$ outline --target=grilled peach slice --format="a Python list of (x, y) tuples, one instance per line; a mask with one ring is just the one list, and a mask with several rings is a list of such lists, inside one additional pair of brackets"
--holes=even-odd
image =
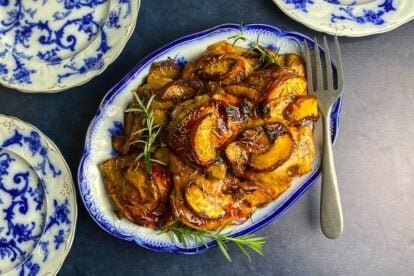
[(172, 81), (163, 87), (160, 92), (158, 97), (157, 98), (163, 101), (171, 101), (175, 103), (181, 102), (191, 98), (195, 96), (195, 90), (189, 86), (189, 84), (185, 81), (181, 79), (176, 81)]
[[(187, 103), (185, 102), (177, 106), (177, 108), (173, 111), (171, 115), (172, 119), (168, 127), (170, 130), (169, 135), (167, 141), (169, 148), (190, 164), (194, 164), (194, 160), (192, 152), (191, 142), (192, 130), (195, 124), (200, 124), (203, 118), (205, 118), (208, 114), (212, 114), (214, 112), (214, 108), (209, 102), (199, 105), (192, 104), (193, 101)], [(197, 106), (198, 107), (192, 110), (193, 106)]]
[(292, 76), (288, 75), (279, 78), (272, 82), (269, 86), (266, 91), (267, 98), (267, 102), (274, 100), (281, 97), (286, 97), (292, 95), (305, 95), (307, 92), (307, 82), (305, 78), (300, 76)]
[(158, 90), (170, 82), (178, 78), (181, 71), (181, 67), (175, 63), (173, 59), (168, 59), (163, 61), (155, 62), (152, 64), (149, 72), (147, 78), (148, 85), (154, 90)]
[(214, 196), (207, 193), (203, 191), (201, 187), (193, 183), (190, 183), (185, 187), (184, 196), (187, 206), (195, 213), (202, 218), (210, 220), (216, 220), (223, 217), (226, 212), (220, 204), (219, 200)]
[(264, 152), (268, 150), (271, 144), (271, 141), (264, 127), (262, 126), (256, 126), (256, 127), (248, 129), (243, 132), (239, 135), (238, 140), (242, 144), (249, 149), (249, 152), (253, 154), (258, 154)]
[(245, 181), (238, 184), (235, 191), (233, 191), (237, 196), (237, 197), (242, 199), (247, 202), (250, 206), (255, 207), (263, 207), (273, 199), (271, 191), (265, 186), (255, 182), (249, 181)]
[(263, 126), (256, 126), (258, 127), (251, 128), (244, 131), (238, 136), (238, 140), (228, 145), (225, 150), (226, 157), (232, 168), (236, 176), (243, 176), (246, 170), (249, 166), (250, 161), (252, 154), (259, 154), (264, 152), (268, 150), (271, 144), (271, 142), (265, 129)]
[(223, 179), (226, 177), (227, 168), (227, 164), (223, 162), (217, 162), (209, 166), (206, 172), (206, 177), (210, 178)]
[(297, 96), (284, 110), (283, 114), (285, 118), (291, 122), (296, 125), (300, 125), (307, 121), (317, 121), (319, 116), (318, 112), (317, 99), (315, 96), (309, 95), (305, 95), (303, 96)]
[(228, 42), (223, 40), (224, 41), (220, 41), (208, 46), (207, 49), (207, 51), (211, 51), (223, 53), (232, 54), (243, 55), (251, 53), (252, 51), (245, 48), (239, 47), (232, 44)]
[(245, 81), (246, 83), (247, 84), (254, 87), (260, 91), (264, 90), (274, 78), (272, 76), (272, 70), (258, 70), (253, 72), (249, 75)]
[(186, 81), (197, 80), (201, 80), (201, 68), (204, 62), (217, 58), (223, 54), (219, 52), (215, 51), (208, 51), (206, 52), (205, 52), (199, 57), (195, 60), (186, 64), (183, 69), (182, 71), (181, 78)]
[(214, 81), (218, 81), (222, 79), (225, 74), (230, 71), (233, 70), (233, 67), (237, 67), (237, 60), (232, 58), (224, 58), (221, 55), (219, 56), (205, 60), (201, 67), (201, 70), (203, 78)]
[(253, 69), (247, 60), (239, 56), (233, 55), (227, 54), (229, 55), (220, 55), (212, 56), (204, 60), (200, 67), (201, 76), (207, 80), (216, 81), (220, 82), (227, 85), (234, 83), (238, 83), (242, 81), (250, 74)]
[(295, 73), (294, 71), (288, 68), (284, 67), (282, 68), (277, 68), (269, 69), (257, 70), (251, 73), (247, 78), (245, 82), (249, 85), (252, 86), (260, 91), (262, 91), (266, 89), (271, 82), (283, 76), (294, 75)]
[(227, 160), (231, 166), (235, 175), (238, 176), (243, 176), (248, 165), (249, 159), (250, 159), (250, 155), (247, 149), (238, 141), (231, 143), (226, 147), (225, 152), (225, 153)]
[(218, 143), (219, 135), (217, 131), (217, 126), (218, 116), (214, 114), (209, 114), (193, 127), (191, 137), (191, 145), (193, 154), (197, 162), (201, 165), (206, 165), (210, 164), (216, 160), (218, 156)]
[(240, 104), (240, 99), (237, 97), (226, 93), (225, 89), (218, 83), (216, 82), (209, 82), (206, 86), (205, 93), (210, 95), (212, 100), (224, 102), (229, 105), (235, 106), (239, 106)]
[(282, 54), (279, 54), (275, 51), (269, 48), (265, 47), (261, 47), (263, 51), (264, 51), (275, 60), (277, 66), (280, 67), (284, 65), (286, 60), (286, 55)]
[(263, 97), (260, 91), (252, 87), (247, 86), (239, 84), (232, 84), (234, 85), (229, 85), (224, 88), (225, 91), (230, 94), (241, 98), (246, 98), (254, 103), (259, 102)]
[(264, 119), (265, 117), (266, 122), (278, 122), (285, 121), (286, 119), (284, 114), (285, 112), (286, 107), (292, 102), (295, 97), (296, 96), (293, 95), (285, 97), (280, 97), (271, 101), (267, 102), (266, 107), (268, 112), (265, 114)]
[(260, 65), (259, 64), (259, 54), (255, 51), (240, 47), (234, 45), (225, 41), (220, 41), (216, 43), (209, 46), (208, 45), (207, 51), (223, 53), (228, 54), (232, 54), (240, 56), (246, 59), (254, 69), (255, 68)]
[(293, 151), (295, 145), (293, 140), (291, 136), (287, 133), (276, 138), (274, 142), (267, 151), (261, 154), (252, 154), (251, 158), (250, 165), (255, 171), (267, 171), (272, 170), (282, 164), (289, 158)]
[(211, 96), (211, 98), (214, 100), (223, 102), (229, 105), (235, 106), (239, 106), (240, 104), (240, 100), (239, 98), (229, 94), (223, 93), (216, 93)]
[(298, 76), (302, 76), (305, 77), (306, 75), (306, 69), (305, 64), (301, 56), (294, 54), (288, 54), (287, 56), (286, 54), (285, 64), (288, 68), (294, 71)]

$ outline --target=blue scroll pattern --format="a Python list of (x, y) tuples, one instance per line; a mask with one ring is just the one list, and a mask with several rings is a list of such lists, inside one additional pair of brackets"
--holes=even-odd
[(396, 10), (393, 4), (393, 0), (385, 0), (383, 3), (378, 5), (376, 9), (362, 9), (362, 13), (354, 11), (355, 7), (354, 8), (355, 2), (349, 6), (345, 7), (340, 7), (338, 13), (331, 14), (331, 22), (335, 23), (338, 21), (347, 20), (355, 22), (359, 24), (367, 24), (369, 23), (377, 26), (382, 25), (386, 23), (385, 19), (383, 17), (388, 13)]
[[(75, 63), (72, 58), (63, 66), (64, 70), (58, 74), (56, 82), (60, 83), (66, 78), (76, 75), (81, 75), (93, 70), (100, 70), (104, 65), (103, 56), (112, 47), (108, 44), (105, 23), (108, 28), (120, 28), (120, 16), (128, 16), (131, 12), (131, 0), (117, 0), (120, 4), (125, 5), (127, 11), (121, 14), (121, 9), (110, 11), (108, 22), (103, 23), (94, 16), (93, 10), (102, 5), (108, 5), (108, 0), (45, 0), (41, 2), (37, 0), (0, 0), (0, 9), (5, 9), (7, 17), (0, 20), (0, 40), (7, 35), (13, 37), (12, 41), (5, 40), (4, 45), (6, 49), (0, 52), (0, 61), (8, 52), (12, 54), (13, 64), (0, 63), (0, 76), (8, 76), (8, 81), (13, 83), (26, 84), (32, 84), (32, 75), (39, 71), (29, 63), (35, 57), (48, 65), (56, 65), (63, 62), (62, 52), (68, 51), (73, 52), (79, 47), (78, 38), (79, 34), (86, 36), (88, 41), (92, 42), (95, 37), (99, 37), (100, 41), (96, 50), (93, 55), (85, 57), (82, 64)], [(56, 1), (59, 5), (60, 10), (56, 11), (49, 20), (40, 20), (37, 15), (42, 12), (30, 5), (32, 1), (43, 6), (49, 1)], [(28, 54), (22, 50), (30, 49), (35, 54)], [(34, 45), (29, 44), (33, 39), (37, 39)], [(86, 9), (91, 11), (85, 14)]]
[[(11, 136), (3, 141), (0, 145), (0, 217), (3, 222), (0, 226), (0, 262), (15, 263), (19, 275), (37, 275), (42, 264), (32, 260), (32, 255), (24, 247), (31, 243), (33, 248), (40, 239), (39, 245), (43, 254), (42, 263), (46, 262), (50, 251), (58, 250), (65, 241), (73, 222), (69, 219), (71, 212), (70, 204), (68, 199), (61, 200), (50, 198), (53, 203), (46, 214), (43, 207), (45, 192), (41, 176), (47, 175), (53, 178), (61, 177), (61, 170), (54, 165), (49, 157), (47, 147), (43, 145), (39, 135), (36, 131), (32, 131), (25, 135), (16, 130)], [(38, 172), (39, 177), (35, 183), (30, 183), (29, 169), (22, 166), (12, 166), (18, 162), (6, 149), (14, 147), (20, 148), (25, 147), (39, 161), (33, 168)], [(30, 216), (34, 212), (41, 216), (41, 221), (31, 221)], [(51, 233), (52, 237), (48, 240), (41, 237), (43, 233)], [(7, 271), (0, 270), (0, 274)]]
[[(363, 9), (356, 11), (357, 0), (348, 5), (342, 5), (341, 7), (341, 2), (338, 0), (325, 0), (327, 3), (339, 5), (337, 10), (331, 14), (331, 22), (334, 23), (340, 21), (352, 21), (359, 24), (372, 24), (377, 26), (382, 25), (386, 23), (384, 16), (388, 13), (396, 10), (394, 3), (394, 0), (385, 0), (380, 4), (373, 8), (367, 9)], [(284, 0), (285, 4), (292, 6), (293, 9), (300, 10), (307, 13), (308, 11), (308, 6), (315, 4), (315, 0)]]

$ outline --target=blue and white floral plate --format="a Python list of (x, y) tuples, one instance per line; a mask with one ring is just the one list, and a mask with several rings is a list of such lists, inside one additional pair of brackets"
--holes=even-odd
[[(197, 33), (183, 37), (157, 50), (142, 60), (114, 87), (107, 93), (89, 127), (86, 137), (85, 146), (78, 173), (78, 182), (80, 195), (87, 210), (98, 225), (111, 234), (122, 239), (134, 242), (141, 246), (154, 251), (169, 251), (190, 254), (200, 253), (208, 248), (201, 244), (193, 244), (186, 246), (175, 243), (168, 234), (158, 235), (157, 231), (136, 225), (125, 219), (119, 219), (116, 215), (113, 207), (107, 196), (101, 175), (98, 169), (98, 164), (114, 156), (114, 152), (111, 145), (111, 136), (122, 132), (124, 111), (133, 96), (132, 91), (142, 83), (147, 74), (152, 63), (169, 57), (173, 58), (182, 65), (196, 57), (206, 50), (207, 46), (221, 40), (225, 40), (239, 32), (240, 26), (236, 24), (225, 24)], [(275, 201), (264, 208), (257, 210), (250, 219), (243, 224), (233, 228), (234, 235), (240, 235), (253, 232), (263, 227), (280, 216), (290, 206), (316, 181), (320, 174), (320, 156), (322, 145), (322, 130), (320, 122), (315, 127), (315, 140), (317, 147), (317, 159), (311, 172), (293, 182), (290, 188)], [(274, 49), (278, 49), (280, 53), (296, 53), (301, 54), (302, 44), (306, 39), (309, 45), (313, 45), (313, 41), (303, 35), (293, 32), (286, 32), (272, 26), (256, 24), (244, 26), (244, 34), (254, 41), (259, 36), (260, 44)], [(341, 97), (335, 105), (331, 114), (332, 124), (332, 139), (334, 141), (338, 132), (339, 116), (341, 101)], [(209, 247), (216, 245), (214, 241), (208, 241)], [(247, 43), (240, 46), (248, 47)]]
[(77, 209), (75, 189), (72, 177), (69, 168), (55, 144), (36, 128), (18, 119), (0, 115), (0, 275), (55, 275), (60, 268), (71, 247), (74, 236), (77, 214)]
[(354, 37), (364, 36), (386, 32), (392, 30), (409, 21), (414, 19), (414, 3), (410, 0), (273, 0), (274, 3), (286, 14), (293, 19), (315, 30), (334, 35)]
[(61, 91), (84, 83), (104, 71), (107, 67), (121, 52), (132, 33), (134, 29), (140, 5), (140, 0), (0, 0), (0, 85), (17, 89), (23, 92), (42, 92), (47, 93)]

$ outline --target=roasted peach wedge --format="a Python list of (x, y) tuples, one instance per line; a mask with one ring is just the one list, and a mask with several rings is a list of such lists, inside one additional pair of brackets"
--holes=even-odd
[(100, 164), (99, 168), (104, 178), (107, 193), (116, 207), (116, 213), (121, 217), (125, 217), (137, 224), (152, 228), (160, 228), (164, 226), (159, 222), (163, 216), (169, 209), (169, 197), (172, 186), (171, 174), (164, 167), (154, 163), (152, 165), (153, 173), (151, 176), (147, 174), (144, 168), (143, 161), (135, 162), (135, 156), (122, 156), (108, 160)]
[(318, 112), (317, 97), (310, 95), (304, 95), (302, 96), (297, 96), (284, 110), (284, 117), (291, 122), (296, 125), (301, 125), (309, 121), (317, 121), (319, 116)]
[(148, 84), (152, 89), (157, 90), (161, 89), (165, 85), (179, 77), (181, 71), (181, 67), (175, 63), (175, 61), (171, 59), (167, 60), (153, 63), (150, 69), (147, 79)]

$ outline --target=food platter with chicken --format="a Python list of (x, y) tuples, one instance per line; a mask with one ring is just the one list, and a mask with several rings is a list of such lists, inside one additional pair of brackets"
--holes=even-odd
[[(312, 41), (301, 34), (283, 31), (271, 26), (254, 24), (243, 26), (232, 24), (226, 24), (176, 40), (146, 57), (118, 84), (107, 94), (89, 128), (78, 177), (81, 197), (90, 214), (101, 227), (116, 236), (156, 251), (171, 251), (191, 254), (200, 252), (216, 244), (230, 260), (225, 242), (232, 241), (246, 253), (246, 247), (260, 254), (266, 238), (255, 236), (252, 232), (264, 226), (279, 216), (303, 194), (318, 177), (320, 170), (321, 131), (318, 119), (317, 97), (308, 94), (305, 65), (301, 56), (301, 45), (305, 39), (312, 45)], [(333, 139), (336, 137), (341, 99), (339, 99), (330, 115), (334, 123)]]

